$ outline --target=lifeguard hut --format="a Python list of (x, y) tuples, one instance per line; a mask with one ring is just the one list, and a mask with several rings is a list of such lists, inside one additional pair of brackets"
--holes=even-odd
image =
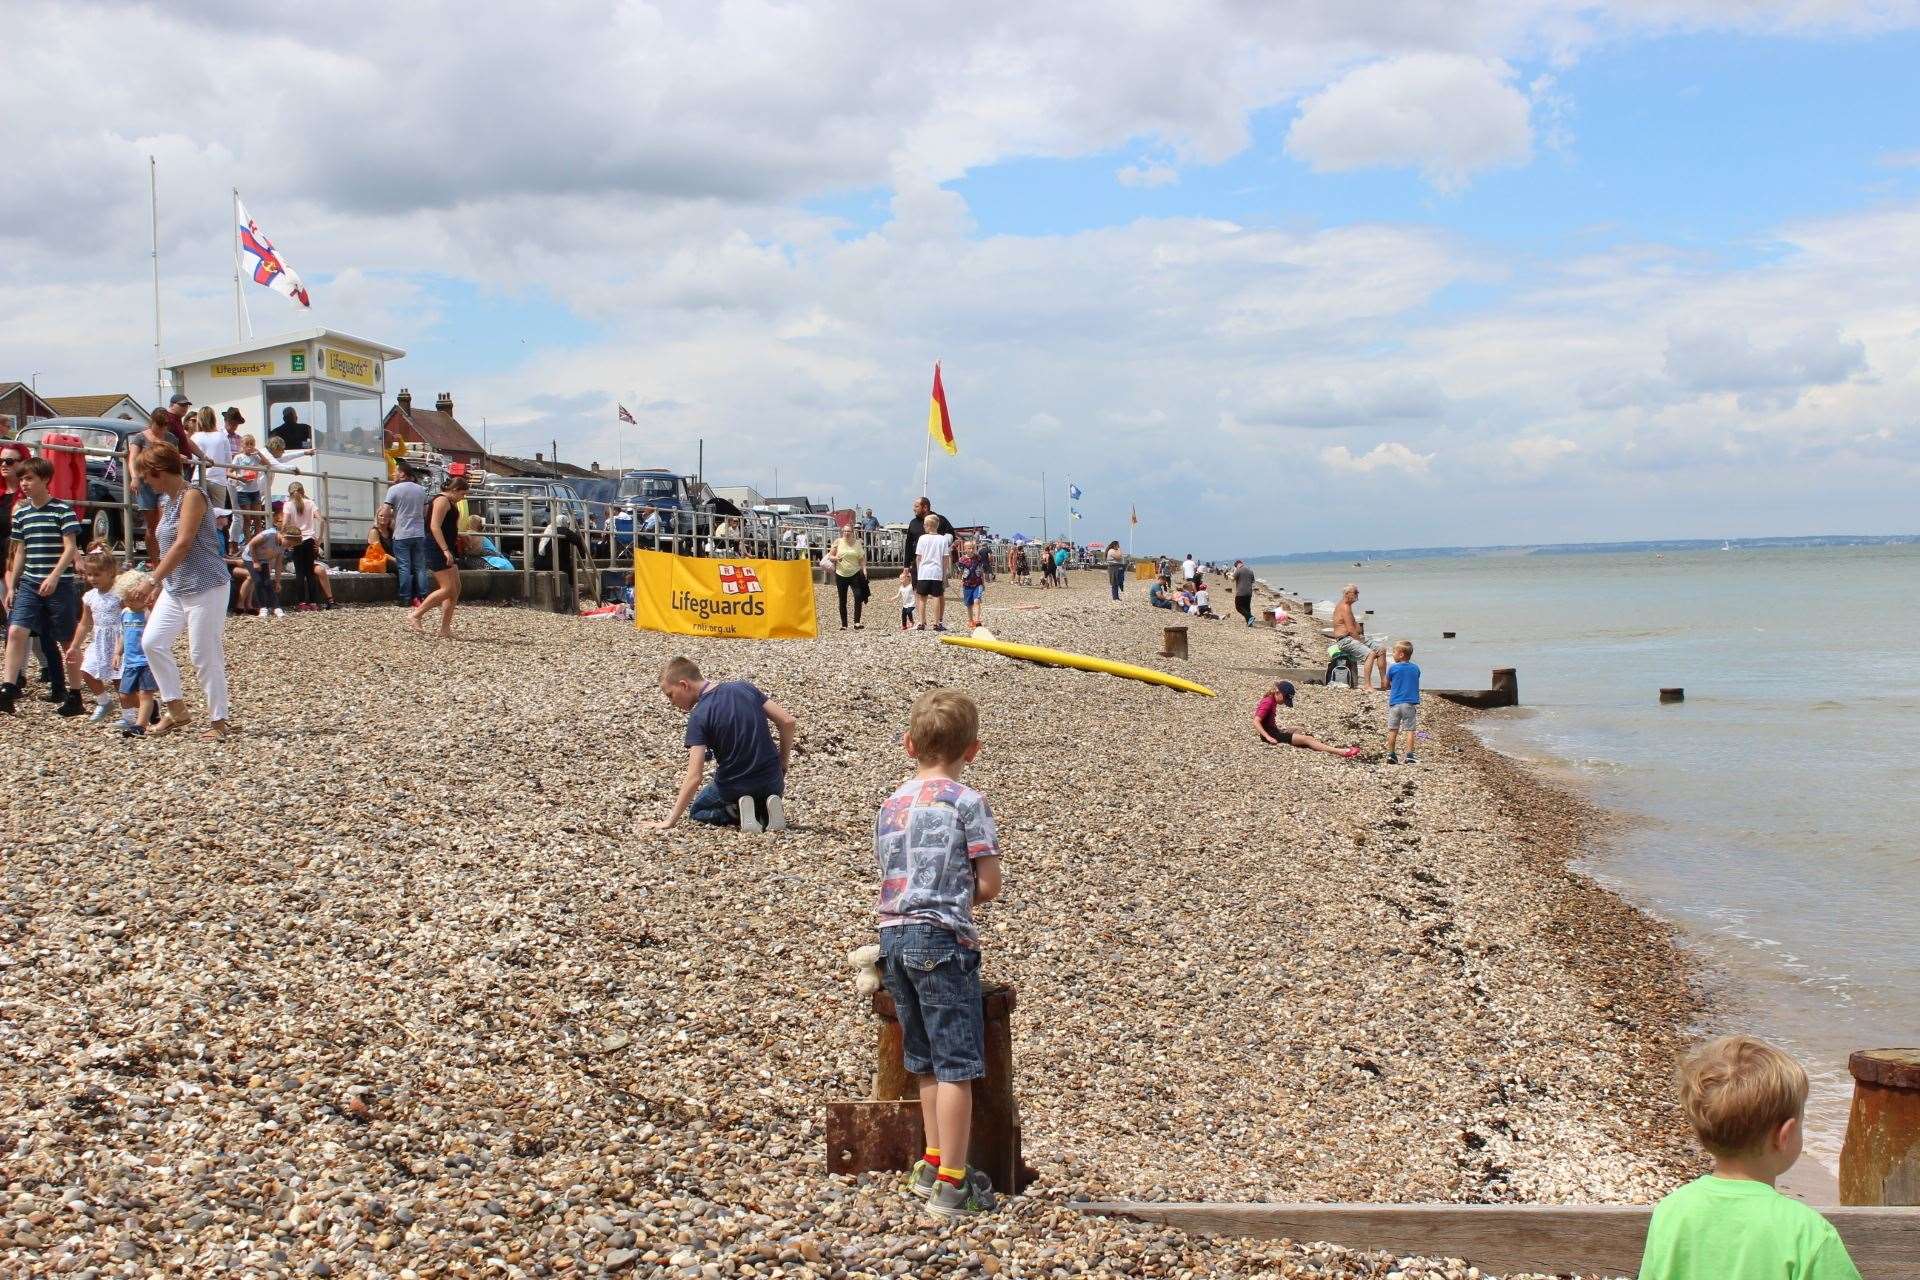
[(385, 488), (388, 468), (381, 451), (387, 364), (406, 355), (402, 349), (326, 328), (313, 328), (271, 337), (258, 337), (166, 358), (171, 388), (188, 396), (196, 407), (237, 408), (246, 420), (241, 432), (253, 435), (263, 451), (277, 435), (286, 446), (275, 466), (272, 491), (279, 496), (297, 478), (327, 515), (331, 542), (364, 543)]

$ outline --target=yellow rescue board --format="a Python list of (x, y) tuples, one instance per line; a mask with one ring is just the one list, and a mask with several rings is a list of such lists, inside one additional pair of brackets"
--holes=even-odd
[(949, 635), (941, 637), (943, 643), (982, 650), (1029, 661), (1115, 675), (1211, 697), (1215, 696), (1212, 690), (1202, 685), (1156, 670), (1065, 651), (966, 636)]

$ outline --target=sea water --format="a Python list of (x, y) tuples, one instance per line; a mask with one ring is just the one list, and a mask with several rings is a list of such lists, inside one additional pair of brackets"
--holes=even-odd
[[(1333, 599), (1353, 581), (1369, 637), (1411, 638), (1426, 687), (1487, 688), (1492, 667), (1516, 667), (1522, 708), (1482, 715), (1476, 728), (1488, 746), (1561, 775), (1602, 805), (1630, 815), (1578, 868), (1676, 926), (1706, 959), (1716, 1002), (1708, 1031), (1746, 1030), (1776, 1041), (1802, 1059), (1813, 1078), (1807, 1150), (1831, 1168), (1836, 1162), (1852, 1086), (1845, 1060), (1853, 1049), (1920, 1042), (1920, 581), (1920, 545), (1582, 554), (1467, 554), (1435, 558), (1261, 562), (1253, 566), (1264, 581), (1315, 602)], [(1684, 687), (1683, 703), (1659, 704), (1661, 686)]]

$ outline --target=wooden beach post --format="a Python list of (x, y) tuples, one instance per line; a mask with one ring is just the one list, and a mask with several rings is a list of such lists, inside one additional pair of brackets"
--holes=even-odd
[(1185, 625), (1167, 626), (1163, 629), (1163, 646), (1160, 656), (1184, 659), (1189, 658), (1188, 635), (1189, 628)]
[[(902, 1033), (891, 995), (884, 988), (871, 995), (871, 1007), (878, 1021), (875, 1076), (871, 1099), (829, 1102), (826, 1131), (827, 1163), (831, 1173), (856, 1173), (877, 1170), (908, 1171), (924, 1149), (924, 1138), (916, 1080), (904, 1067)], [(1021, 1159), (1021, 1124), (1013, 1087), (1010, 1017), (1017, 1004), (1015, 989), (1009, 984), (983, 983), (986, 1076), (974, 1082), (972, 1127), (967, 1163), (988, 1173), (996, 1190), (1023, 1190), (1037, 1176)]]
[(1684, 689), (1680, 687), (1662, 687), (1659, 691), (1658, 697), (1660, 703), (1678, 703), (1684, 701)]
[(1850, 1055), (1848, 1065), (1855, 1082), (1849, 1118), (1839, 1166), (1840, 1203), (1851, 1206), (1920, 1206), (1920, 1047), (1861, 1050)]

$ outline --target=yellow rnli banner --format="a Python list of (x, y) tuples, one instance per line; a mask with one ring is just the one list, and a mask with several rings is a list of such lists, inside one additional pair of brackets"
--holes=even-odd
[(684, 557), (657, 551), (635, 550), (634, 607), (636, 628), (674, 634), (752, 638), (813, 638), (817, 633), (811, 566), (807, 560)]

